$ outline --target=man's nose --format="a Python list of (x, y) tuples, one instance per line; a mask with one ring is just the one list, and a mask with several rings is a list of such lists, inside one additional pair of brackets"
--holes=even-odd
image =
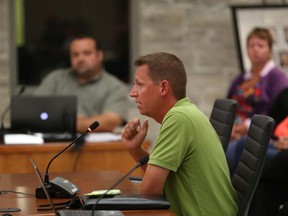
[(84, 60), (84, 55), (80, 54), (77, 56), (77, 61), (81, 61)]
[(134, 88), (134, 85), (130, 91), (129, 96), (132, 97), (136, 97), (136, 92)]

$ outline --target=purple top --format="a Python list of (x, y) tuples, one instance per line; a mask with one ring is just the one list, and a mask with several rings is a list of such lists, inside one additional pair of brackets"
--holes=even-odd
[(270, 67), (264, 66), (266, 67), (266, 71), (260, 73), (260, 81), (250, 88), (244, 90), (239, 88), (240, 85), (251, 76), (251, 73), (243, 73), (237, 76), (233, 81), (229, 89), (227, 97), (233, 99), (237, 101), (239, 105), (236, 116), (236, 121), (244, 122), (247, 118), (250, 119), (255, 114), (267, 114), (273, 103), (280, 92), (284, 89), (288, 87), (288, 77), (278, 68), (276, 68), (270, 61)]

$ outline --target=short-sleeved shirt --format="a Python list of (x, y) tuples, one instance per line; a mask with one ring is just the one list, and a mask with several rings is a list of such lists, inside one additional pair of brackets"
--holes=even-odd
[(58, 69), (48, 74), (46, 78), (42, 82), (34, 94), (37, 95), (76, 95), (78, 103), (77, 112), (85, 117), (89, 117), (93, 115), (101, 114), (105, 112), (114, 112), (118, 114), (125, 120), (127, 120), (128, 100), (128, 93), (127, 86), (115, 77), (107, 72), (102, 70), (98, 76), (88, 82), (84, 83), (79, 83), (76, 78), (76, 77), (71, 69)]
[(219, 138), (208, 119), (194, 104), (190, 103), (188, 97), (178, 101), (170, 111), (165, 116), (161, 126), (159, 136), (151, 152), (149, 161), (148, 163), (168, 169), (170, 172), (165, 183), (164, 192), (167, 199), (171, 204), (171, 209), (178, 215), (186, 216), (195, 215), (199, 216), (203, 215), (224, 216), (229, 216), (236, 215), (238, 210), (238, 202), (237, 197), (231, 182), (227, 163), (223, 149)]

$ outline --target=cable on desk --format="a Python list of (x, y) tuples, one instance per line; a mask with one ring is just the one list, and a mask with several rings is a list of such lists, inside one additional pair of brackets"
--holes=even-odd
[(35, 196), (35, 194), (32, 194), (21, 192), (9, 190), (1, 190), (0, 193), (0, 195), (4, 194), (13, 193), (18, 194), (31, 196)]

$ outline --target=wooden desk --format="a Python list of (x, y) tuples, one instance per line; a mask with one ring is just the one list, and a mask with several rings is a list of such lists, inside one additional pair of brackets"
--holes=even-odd
[[(29, 195), (14, 194), (14, 193), (0, 194), (0, 202), (1, 208), (10, 208), (14, 207), (22, 209), (18, 212), (12, 213), (14, 215), (46, 215), (48, 214), (52, 216), (51, 211), (37, 211), (37, 207), (41, 204), (46, 204), (49, 202), (45, 199), (36, 199), (34, 195), (36, 187), (39, 185), (36, 176), (33, 172), (29, 174), (0, 174), (0, 180), (1, 190), (9, 190), (13, 191), (22, 192)], [(61, 176), (65, 178), (74, 183), (80, 187), (80, 196), (93, 190), (107, 189), (123, 176), (118, 171), (100, 171), (98, 172), (82, 172), (60, 173), (50, 173), (51, 179), (57, 176)], [(124, 214), (130, 216), (175, 216), (175, 214), (168, 210), (142, 210), (140, 211), (124, 211)], [(135, 194), (139, 193), (138, 187), (126, 179), (117, 187), (125, 194)], [(65, 199), (53, 199), (53, 203), (61, 202), (65, 201)]]
[[(53, 161), (49, 169), (49, 172), (60, 172), (83, 171), (115, 170), (125, 174), (131, 168), (135, 165), (135, 162), (120, 142), (99, 142), (97, 143), (85, 143), (81, 151), (77, 151), (71, 152), (71, 149), (67, 149), (66, 151)], [(0, 173), (33, 173), (33, 168), (29, 159), (31, 156), (37, 164), (41, 172), (45, 172), (47, 165), (52, 158), (70, 143), (46, 143), (42, 145), (22, 145), (8, 145), (0, 144)], [(132, 174), (142, 176), (144, 172), (140, 169), (136, 169)], [(143, 146), (148, 149), (151, 145), (150, 142), (146, 141)]]

